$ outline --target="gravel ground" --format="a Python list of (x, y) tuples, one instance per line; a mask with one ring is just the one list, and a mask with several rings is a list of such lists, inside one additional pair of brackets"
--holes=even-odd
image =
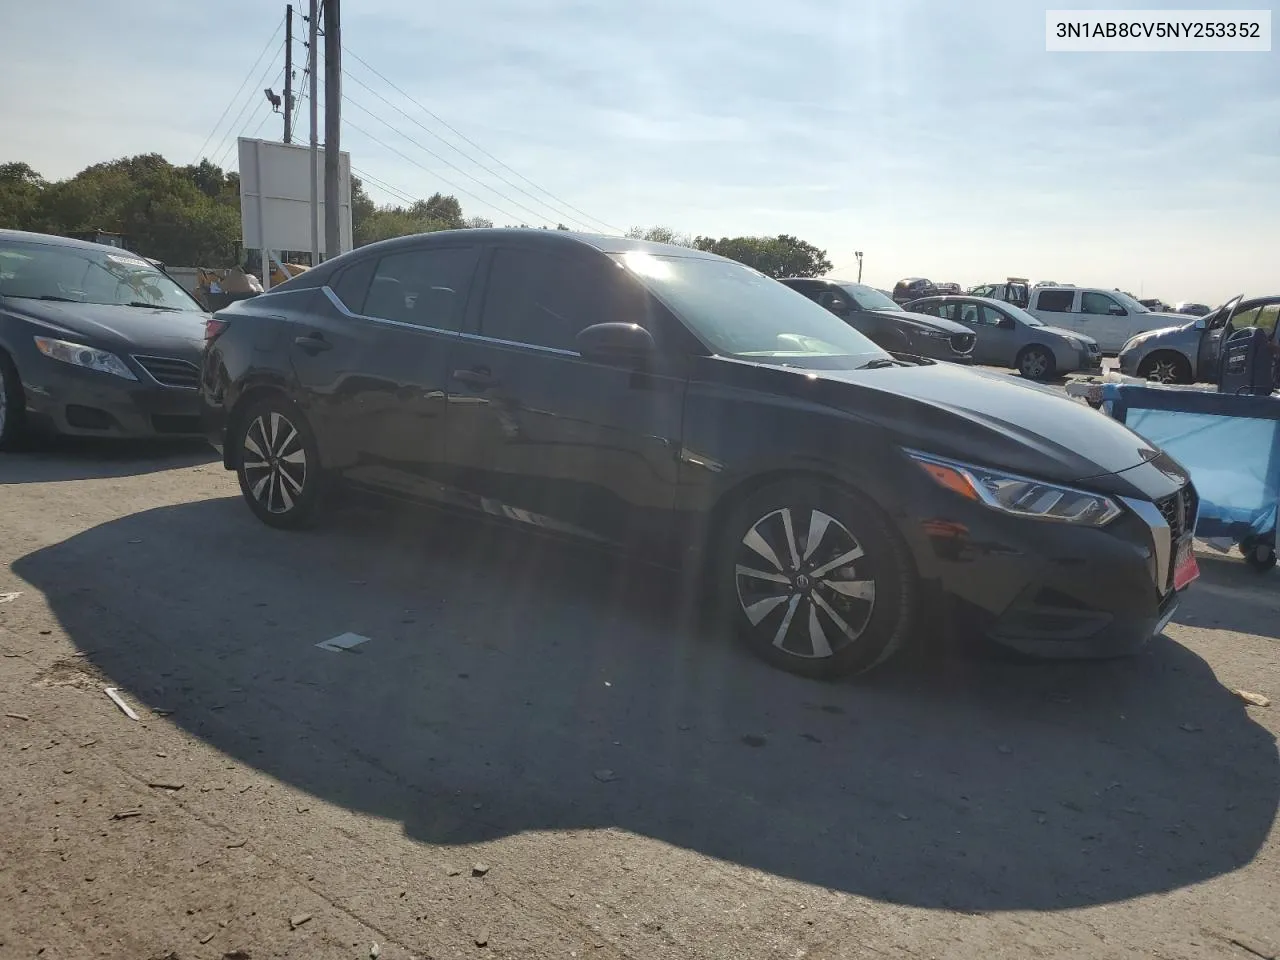
[[(1211, 557), (1173, 624), (1141, 657), (1103, 663), (1031, 664), (977, 657), (935, 644), (862, 681), (822, 686), (775, 672), (688, 624), (671, 578), (590, 552), (423, 511), (344, 509), (317, 531), (292, 535), (263, 528), (240, 501), (234, 481), (204, 448), (112, 447), (63, 443), (0, 460), (0, 798), (0, 957), (269, 958), (419, 957), (780, 958), (895, 957), (1247, 957), (1280, 952), (1276, 809), (1280, 793), (1279, 708), (1247, 705), (1237, 688), (1280, 700), (1280, 578)], [(370, 639), (347, 653), (315, 646), (348, 631)], [(102, 691), (115, 686), (140, 719), (130, 721)]]

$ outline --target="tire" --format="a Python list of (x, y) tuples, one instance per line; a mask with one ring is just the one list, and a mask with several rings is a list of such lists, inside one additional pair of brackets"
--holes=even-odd
[(1138, 377), (1145, 379), (1155, 379), (1159, 382), (1169, 384), (1188, 384), (1192, 382), (1192, 373), (1190, 363), (1182, 354), (1166, 350), (1155, 352), (1143, 359), (1137, 370)]
[(1277, 555), (1275, 546), (1269, 543), (1254, 540), (1247, 543), (1240, 543), (1241, 549), (1247, 564), (1258, 573), (1266, 573), (1277, 566)]
[(25, 437), (25, 404), (24, 391), (17, 369), (8, 355), (0, 350), (0, 450), (13, 450), (18, 448)]
[(1040, 381), (1052, 380), (1056, 374), (1056, 363), (1053, 353), (1044, 347), (1036, 345), (1031, 345), (1023, 349), (1016, 358), (1016, 364), (1020, 374), (1025, 378)]
[(299, 408), (284, 396), (268, 396), (254, 402), (236, 418), (234, 430), (230, 438), (241, 491), (254, 514), (264, 523), (281, 529), (298, 529), (311, 525), (315, 519), (325, 481), (313, 432)]
[[(755, 654), (781, 669), (810, 678), (827, 680), (868, 671), (891, 658), (913, 631), (918, 578), (907, 550), (878, 508), (854, 492), (815, 480), (796, 478), (774, 483), (748, 494), (730, 508), (710, 559), (720, 612), (732, 620), (736, 632)], [(833, 566), (834, 561), (857, 550), (857, 554), (845, 566)], [(792, 569), (792, 544), (800, 567)]]

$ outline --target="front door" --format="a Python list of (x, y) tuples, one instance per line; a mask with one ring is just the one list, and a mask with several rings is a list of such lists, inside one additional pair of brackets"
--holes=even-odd
[(323, 291), (323, 310), (307, 330), (299, 329), (293, 345), (293, 366), (305, 397), (330, 413), (315, 420), (326, 465), (348, 480), (391, 493), (419, 497), (436, 497), (445, 444), (444, 427), (448, 353), (461, 323), (480, 251), (476, 244), (442, 245), (438, 243), (402, 249), (355, 263), (335, 279), (333, 292)]
[(1128, 310), (1115, 298), (1099, 291), (1081, 291), (1079, 305), (1079, 330), (1095, 338), (1103, 352), (1117, 353), (1131, 336), (1132, 326)]
[(1196, 380), (1203, 382), (1216, 383), (1219, 375), (1223, 343), (1235, 327), (1233, 317), (1240, 305), (1242, 297), (1238, 295), (1218, 309), (1205, 317), (1199, 345), (1195, 375)]
[(452, 482), (485, 511), (536, 525), (657, 551), (667, 549), (676, 487), (685, 383), (680, 359), (641, 371), (588, 360), (575, 350), (575, 335), (587, 326), (608, 321), (638, 322), (650, 330), (662, 351), (674, 343), (673, 319), (632, 278), (597, 251), (563, 252), (513, 244), (491, 250), (482, 302), (450, 356), (448, 456)]

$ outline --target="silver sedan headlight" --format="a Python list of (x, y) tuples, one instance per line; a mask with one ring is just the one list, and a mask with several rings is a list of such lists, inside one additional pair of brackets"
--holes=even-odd
[(73, 342), (37, 336), (34, 340), (37, 348), (42, 354), (52, 359), (130, 380), (138, 380), (135, 375), (116, 354)]
[(1060, 522), (1092, 527), (1101, 527), (1111, 522), (1122, 513), (1122, 508), (1110, 498), (1103, 495), (1011, 474), (997, 470), (938, 457), (917, 451), (907, 450), (907, 454), (939, 485), (961, 496), (1003, 513), (1026, 518)]

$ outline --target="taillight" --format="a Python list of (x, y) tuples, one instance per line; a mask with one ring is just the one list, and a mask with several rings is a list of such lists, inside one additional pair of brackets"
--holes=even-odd
[(215, 317), (211, 317), (206, 320), (204, 334), (204, 339), (206, 343), (212, 342), (228, 328), (229, 322)]

